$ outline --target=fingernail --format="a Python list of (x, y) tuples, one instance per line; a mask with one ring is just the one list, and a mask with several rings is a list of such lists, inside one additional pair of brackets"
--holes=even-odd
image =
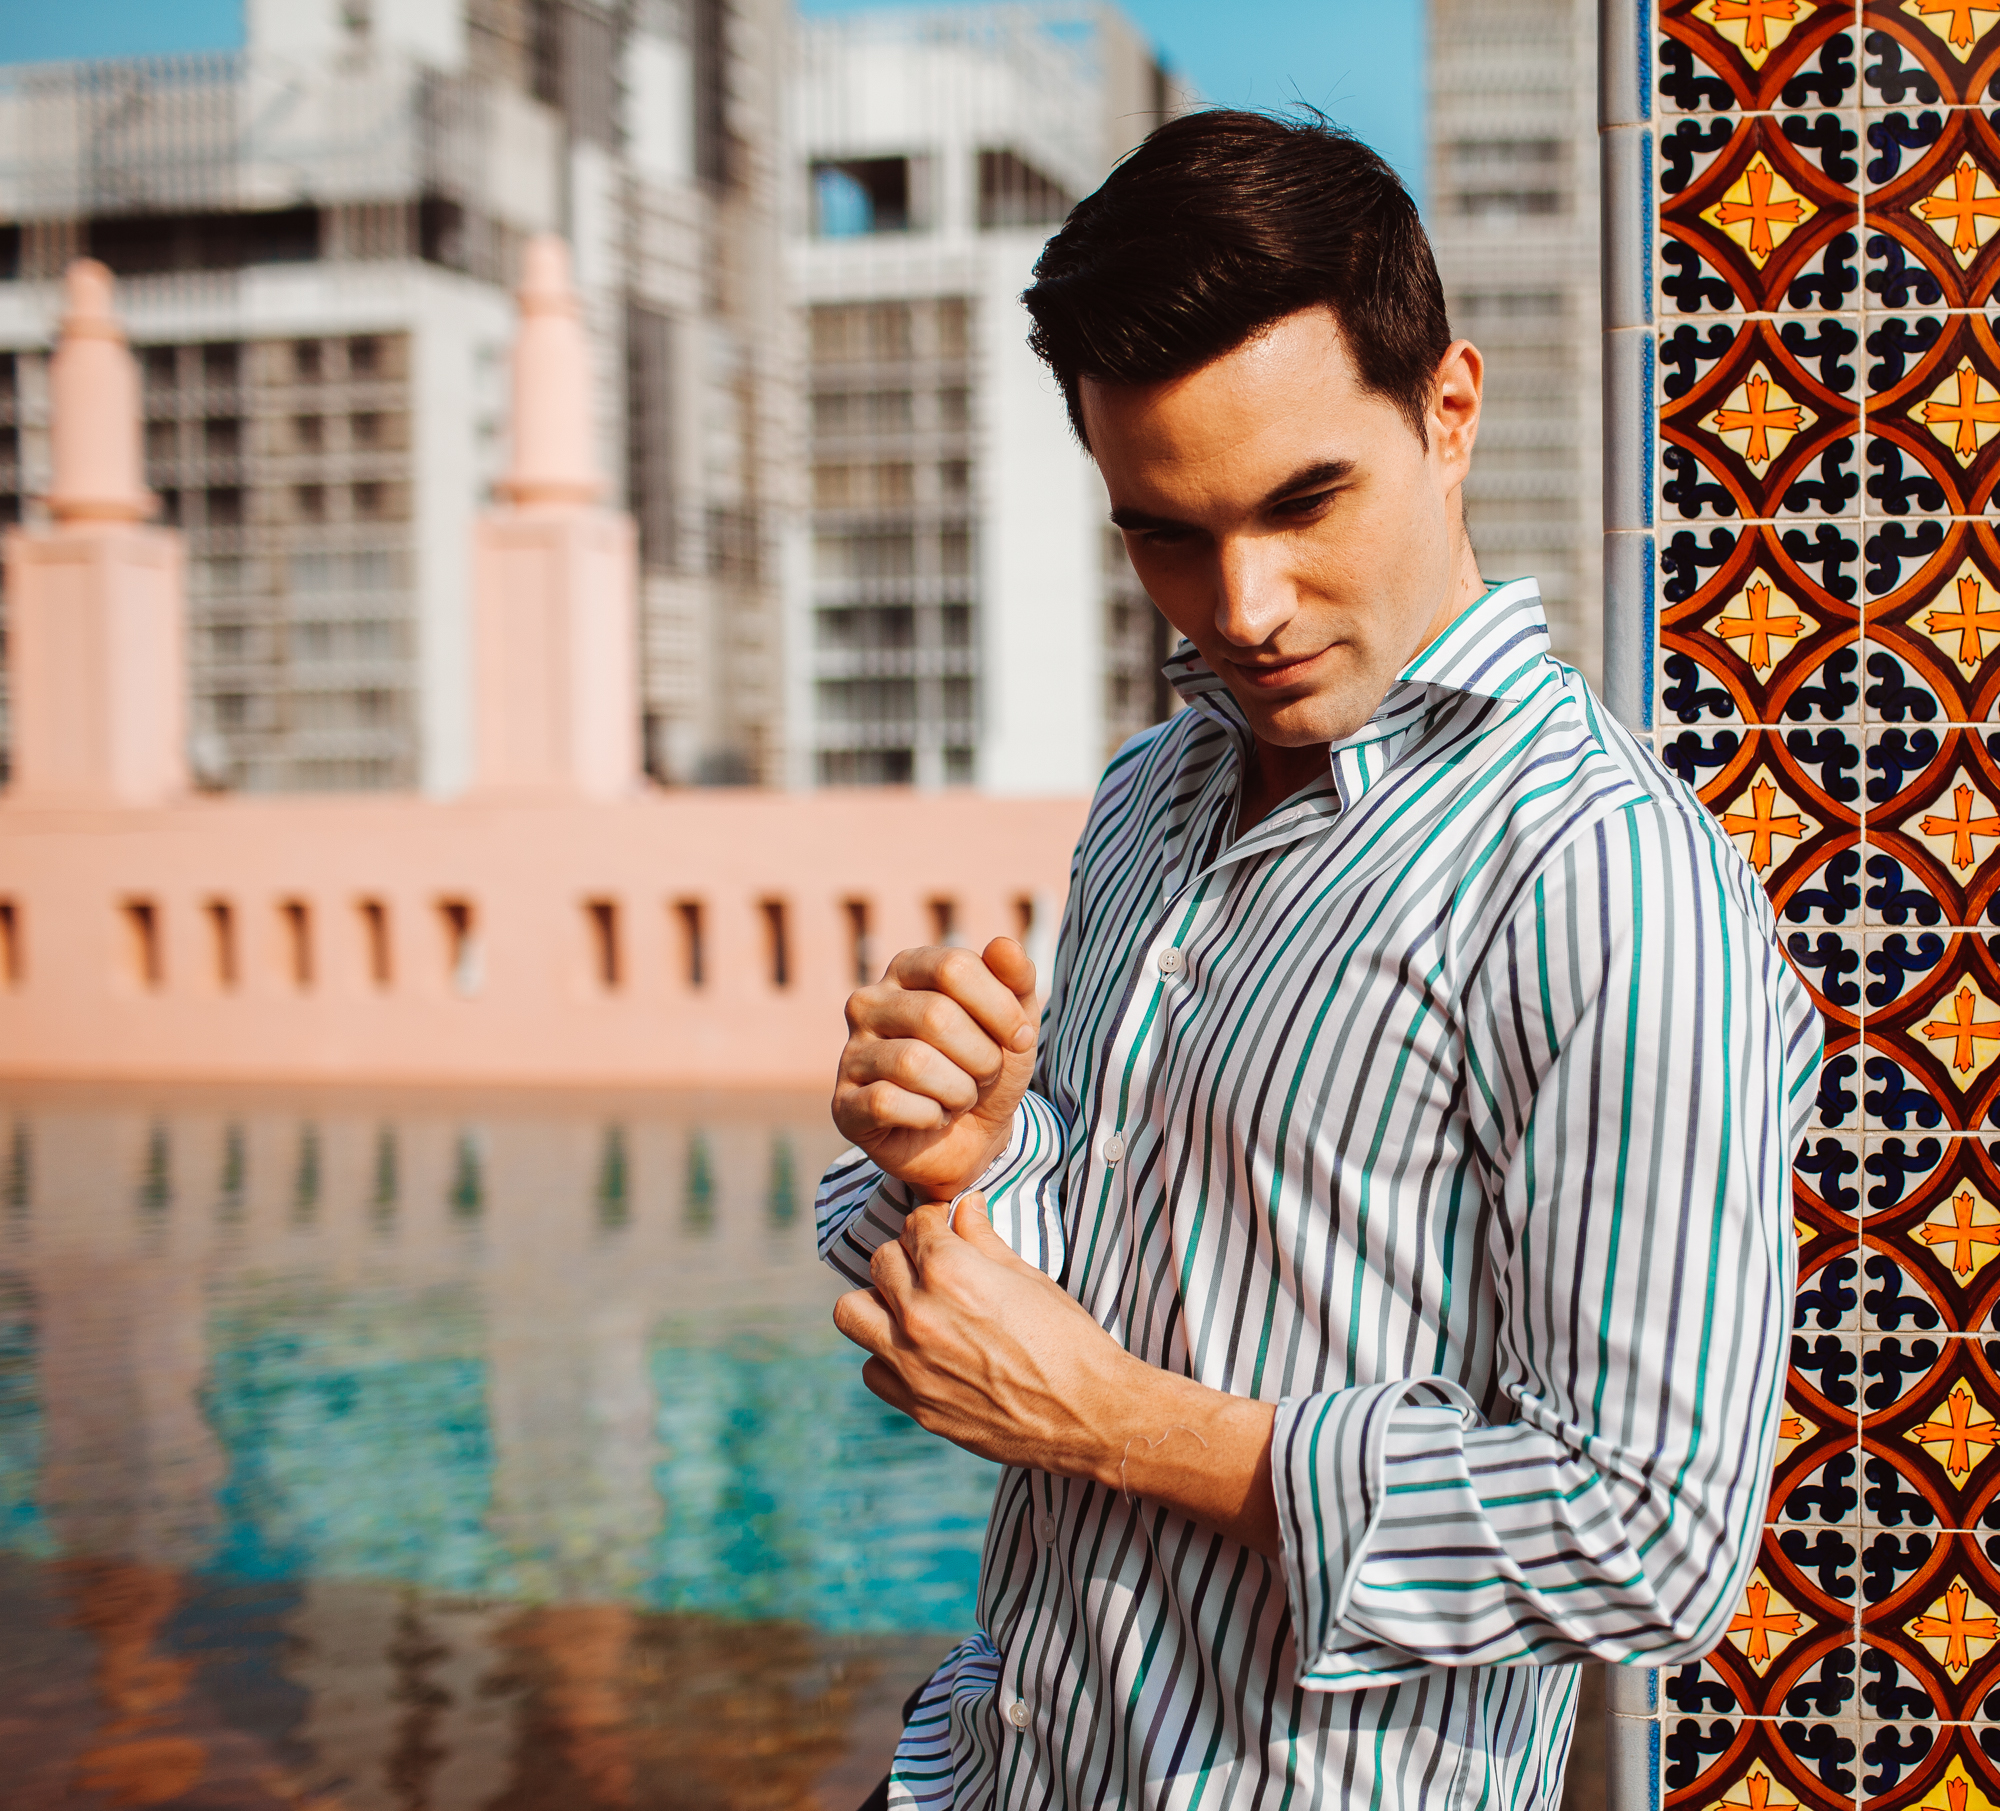
[(1024, 1052), (1033, 1047), (1036, 1033), (1033, 1027), (1025, 1025), (1018, 1029), (1010, 1041), (1013, 1049), (1018, 1052)]

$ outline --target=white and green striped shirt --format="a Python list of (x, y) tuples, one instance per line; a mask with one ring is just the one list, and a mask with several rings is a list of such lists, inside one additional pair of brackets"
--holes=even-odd
[[(1246, 723), (1222, 682), (1184, 645), (1168, 671), (1193, 708), (1128, 743), (1104, 777), (1075, 859), (1033, 1088), (988, 1182), (995, 1226), (1142, 1359), (1225, 1391), (1278, 1402), (1273, 1469), (1284, 1547), (1280, 1566), (1155, 1504), (1058, 1475), (1004, 1472), (982, 1557), (978, 1628), (927, 1686), (895, 1758), (890, 1804), (932, 1807), (1555, 1807), (1582, 1658), (1664, 1664), (1713, 1647), (1752, 1567), (1774, 1452), (1794, 1270), (1788, 1163), (1809, 1114), (1822, 1037), (1815, 1008), (1782, 957), (1765, 893), (1707, 811), (1551, 656), (1536, 586), (1495, 586), (1403, 671), (1369, 724), (1332, 749), (1328, 776), (1234, 838)], [(857, 1284), (911, 1199), (852, 1151), (827, 1174), (818, 1206), (823, 1255)]]

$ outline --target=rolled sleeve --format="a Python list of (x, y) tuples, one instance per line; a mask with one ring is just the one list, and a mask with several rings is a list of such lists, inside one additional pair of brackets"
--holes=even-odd
[[(1058, 1109), (1042, 1096), (1030, 1091), (1015, 1112), (1006, 1144), (974, 1185), (986, 1195), (993, 1227), (1019, 1256), (1051, 1276), (1059, 1274), (1065, 1256), (1059, 1185), (1067, 1127)], [(824, 1175), (814, 1204), (821, 1260), (858, 1288), (869, 1283), (869, 1261), (878, 1247), (898, 1236), (908, 1216), (925, 1198), (921, 1191), (883, 1173), (859, 1148), (850, 1148), (835, 1160)]]

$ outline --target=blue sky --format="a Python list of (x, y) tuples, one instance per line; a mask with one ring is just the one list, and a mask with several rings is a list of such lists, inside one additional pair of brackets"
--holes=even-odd
[[(1420, 0), (1124, 0), (1128, 12), (1174, 67), (1213, 102), (1269, 107), (1300, 99), (1318, 106), (1382, 151), (1420, 194), (1423, 175), (1423, 6)], [(69, 0), (56, 5), (0, 0), (0, 63), (231, 47), (241, 42), (241, 0)], [(801, 12), (823, 14), (861, 10), (854, 0), (800, 0)]]

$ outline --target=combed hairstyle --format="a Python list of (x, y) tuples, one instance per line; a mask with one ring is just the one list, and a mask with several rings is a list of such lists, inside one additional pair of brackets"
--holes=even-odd
[(1425, 417), (1451, 333), (1434, 258), (1413, 201), (1383, 158), (1309, 109), (1295, 118), (1216, 108), (1184, 115), (1158, 128), (1076, 207), (1043, 250), (1023, 300), (1034, 322), (1029, 343), (1059, 379), (1078, 439), (1088, 444), (1080, 403), (1080, 379), (1137, 385), (1177, 378), (1221, 356), (1286, 316), (1321, 304), (1331, 309), (1364, 387), (1394, 404), (1427, 446)]

